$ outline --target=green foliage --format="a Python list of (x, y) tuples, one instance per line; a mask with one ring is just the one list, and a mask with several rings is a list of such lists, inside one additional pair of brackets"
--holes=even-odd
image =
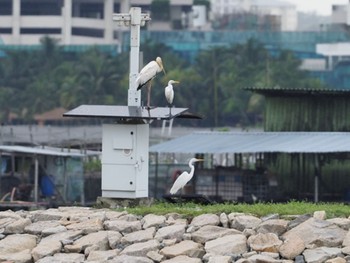
[[(163, 44), (154, 42), (150, 39), (146, 39), (141, 44), (144, 65), (158, 56), (162, 56), (166, 74), (160, 73), (152, 82), (151, 105), (158, 106), (167, 106), (164, 96), (164, 88), (170, 79), (179, 80), (180, 84), (175, 87), (175, 96), (174, 103), (176, 107), (189, 107), (190, 111), (206, 117), (199, 122), (184, 120), (185, 125), (219, 126), (242, 126), (261, 125), (261, 118), (264, 107), (264, 101), (262, 97), (241, 88), (252, 86), (271, 86), (313, 88), (323, 87), (318, 80), (308, 78), (305, 72), (299, 70), (300, 61), (295, 58), (290, 52), (285, 51), (276, 57), (271, 57), (262, 44), (254, 39), (249, 39), (247, 43), (234, 46), (223, 47), (214, 47), (200, 52), (193, 63), (184, 60), (169, 47)], [(10, 112), (17, 113), (20, 118), (30, 121), (35, 114), (44, 112), (57, 107), (73, 108), (83, 104), (106, 104), (125, 105), (127, 100), (127, 92), (129, 84), (129, 52), (122, 53), (115, 56), (104, 52), (93, 46), (85, 52), (67, 55), (54, 39), (44, 37), (41, 42), (41, 48), (30, 52), (21, 50), (6, 52), (7, 56), (0, 59), (0, 113), (1, 121), (6, 122)], [(153, 1), (155, 5), (164, 5), (169, 1)], [(141, 90), (143, 102), (147, 93)]]
[(164, 215), (168, 213), (177, 213), (181, 214), (185, 217), (191, 217), (207, 213), (219, 214), (223, 212), (227, 214), (234, 212), (245, 213), (261, 217), (262, 216), (266, 216), (270, 214), (278, 214), (282, 216), (294, 215), (311, 214), (316, 211), (325, 211), (328, 218), (341, 217), (347, 217), (350, 215), (349, 208), (347, 205), (336, 203), (312, 203), (300, 201), (291, 201), (287, 203), (257, 203), (253, 204), (239, 203), (234, 204), (230, 203), (207, 205), (203, 205), (192, 203), (187, 203), (177, 204), (162, 202), (158, 202), (150, 206), (141, 206), (125, 209), (130, 213), (141, 215), (152, 214)]

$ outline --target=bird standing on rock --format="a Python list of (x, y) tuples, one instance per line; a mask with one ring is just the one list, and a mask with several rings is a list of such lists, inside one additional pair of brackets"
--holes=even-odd
[(194, 167), (194, 163), (197, 162), (204, 161), (203, 159), (193, 158), (189, 161), (189, 166), (191, 169), (189, 174), (187, 171), (186, 171), (181, 174), (175, 181), (171, 189), (170, 190), (170, 194), (174, 194), (184, 187), (192, 178), (193, 177), (195, 168)]
[(150, 62), (145, 66), (143, 67), (139, 73), (139, 74), (136, 79), (136, 84), (137, 90), (139, 90), (143, 87), (146, 86), (148, 91), (147, 98), (147, 107), (150, 108), (150, 99), (151, 85), (151, 81), (155, 78), (156, 74), (162, 71), (166, 74), (163, 65), (161, 57), (157, 57), (156, 60)]

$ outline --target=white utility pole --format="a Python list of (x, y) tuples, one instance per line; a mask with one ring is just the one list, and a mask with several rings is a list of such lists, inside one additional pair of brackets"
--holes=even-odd
[(140, 27), (145, 25), (147, 21), (151, 20), (149, 14), (141, 13), (141, 7), (132, 7), (129, 13), (121, 13), (113, 15), (113, 20), (117, 22), (118, 25), (130, 26), (130, 72), (129, 79), (128, 102), (128, 106), (141, 106), (141, 92), (137, 90), (135, 83), (137, 76), (139, 72), (139, 64), (140, 42)]

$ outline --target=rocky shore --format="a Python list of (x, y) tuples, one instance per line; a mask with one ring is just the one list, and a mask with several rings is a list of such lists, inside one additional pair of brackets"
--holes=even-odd
[(285, 218), (276, 214), (271, 215), (261, 218), (251, 215), (238, 213), (223, 214), (205, 214), (189, 219), (183, 218), (177, 214), (136, 216), (123, 211), (119, 212), (108, 209), (98, 209), (79, 207), (60, 207), (60, 208), (32, 211), (0, 211), (0, 262), (37, 263), (77, 262), (140, 263), (152, 263), (156, 262), (173, 263), (194, 263), (207, 262), (211, 263), (286, 262), (322, 262), (335, 263), (350, 262), (350, 218), (325, 219), (327, 215), (321, 211), (308, 215), (304, 215)]

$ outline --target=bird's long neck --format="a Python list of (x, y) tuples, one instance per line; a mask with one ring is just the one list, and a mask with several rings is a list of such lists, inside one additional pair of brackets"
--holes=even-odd
[(191, 164), (190, 162), (189, 166), (191, 169), (189, 174), (191, 179), (193, 177), (195, 168), (192, 162)]

